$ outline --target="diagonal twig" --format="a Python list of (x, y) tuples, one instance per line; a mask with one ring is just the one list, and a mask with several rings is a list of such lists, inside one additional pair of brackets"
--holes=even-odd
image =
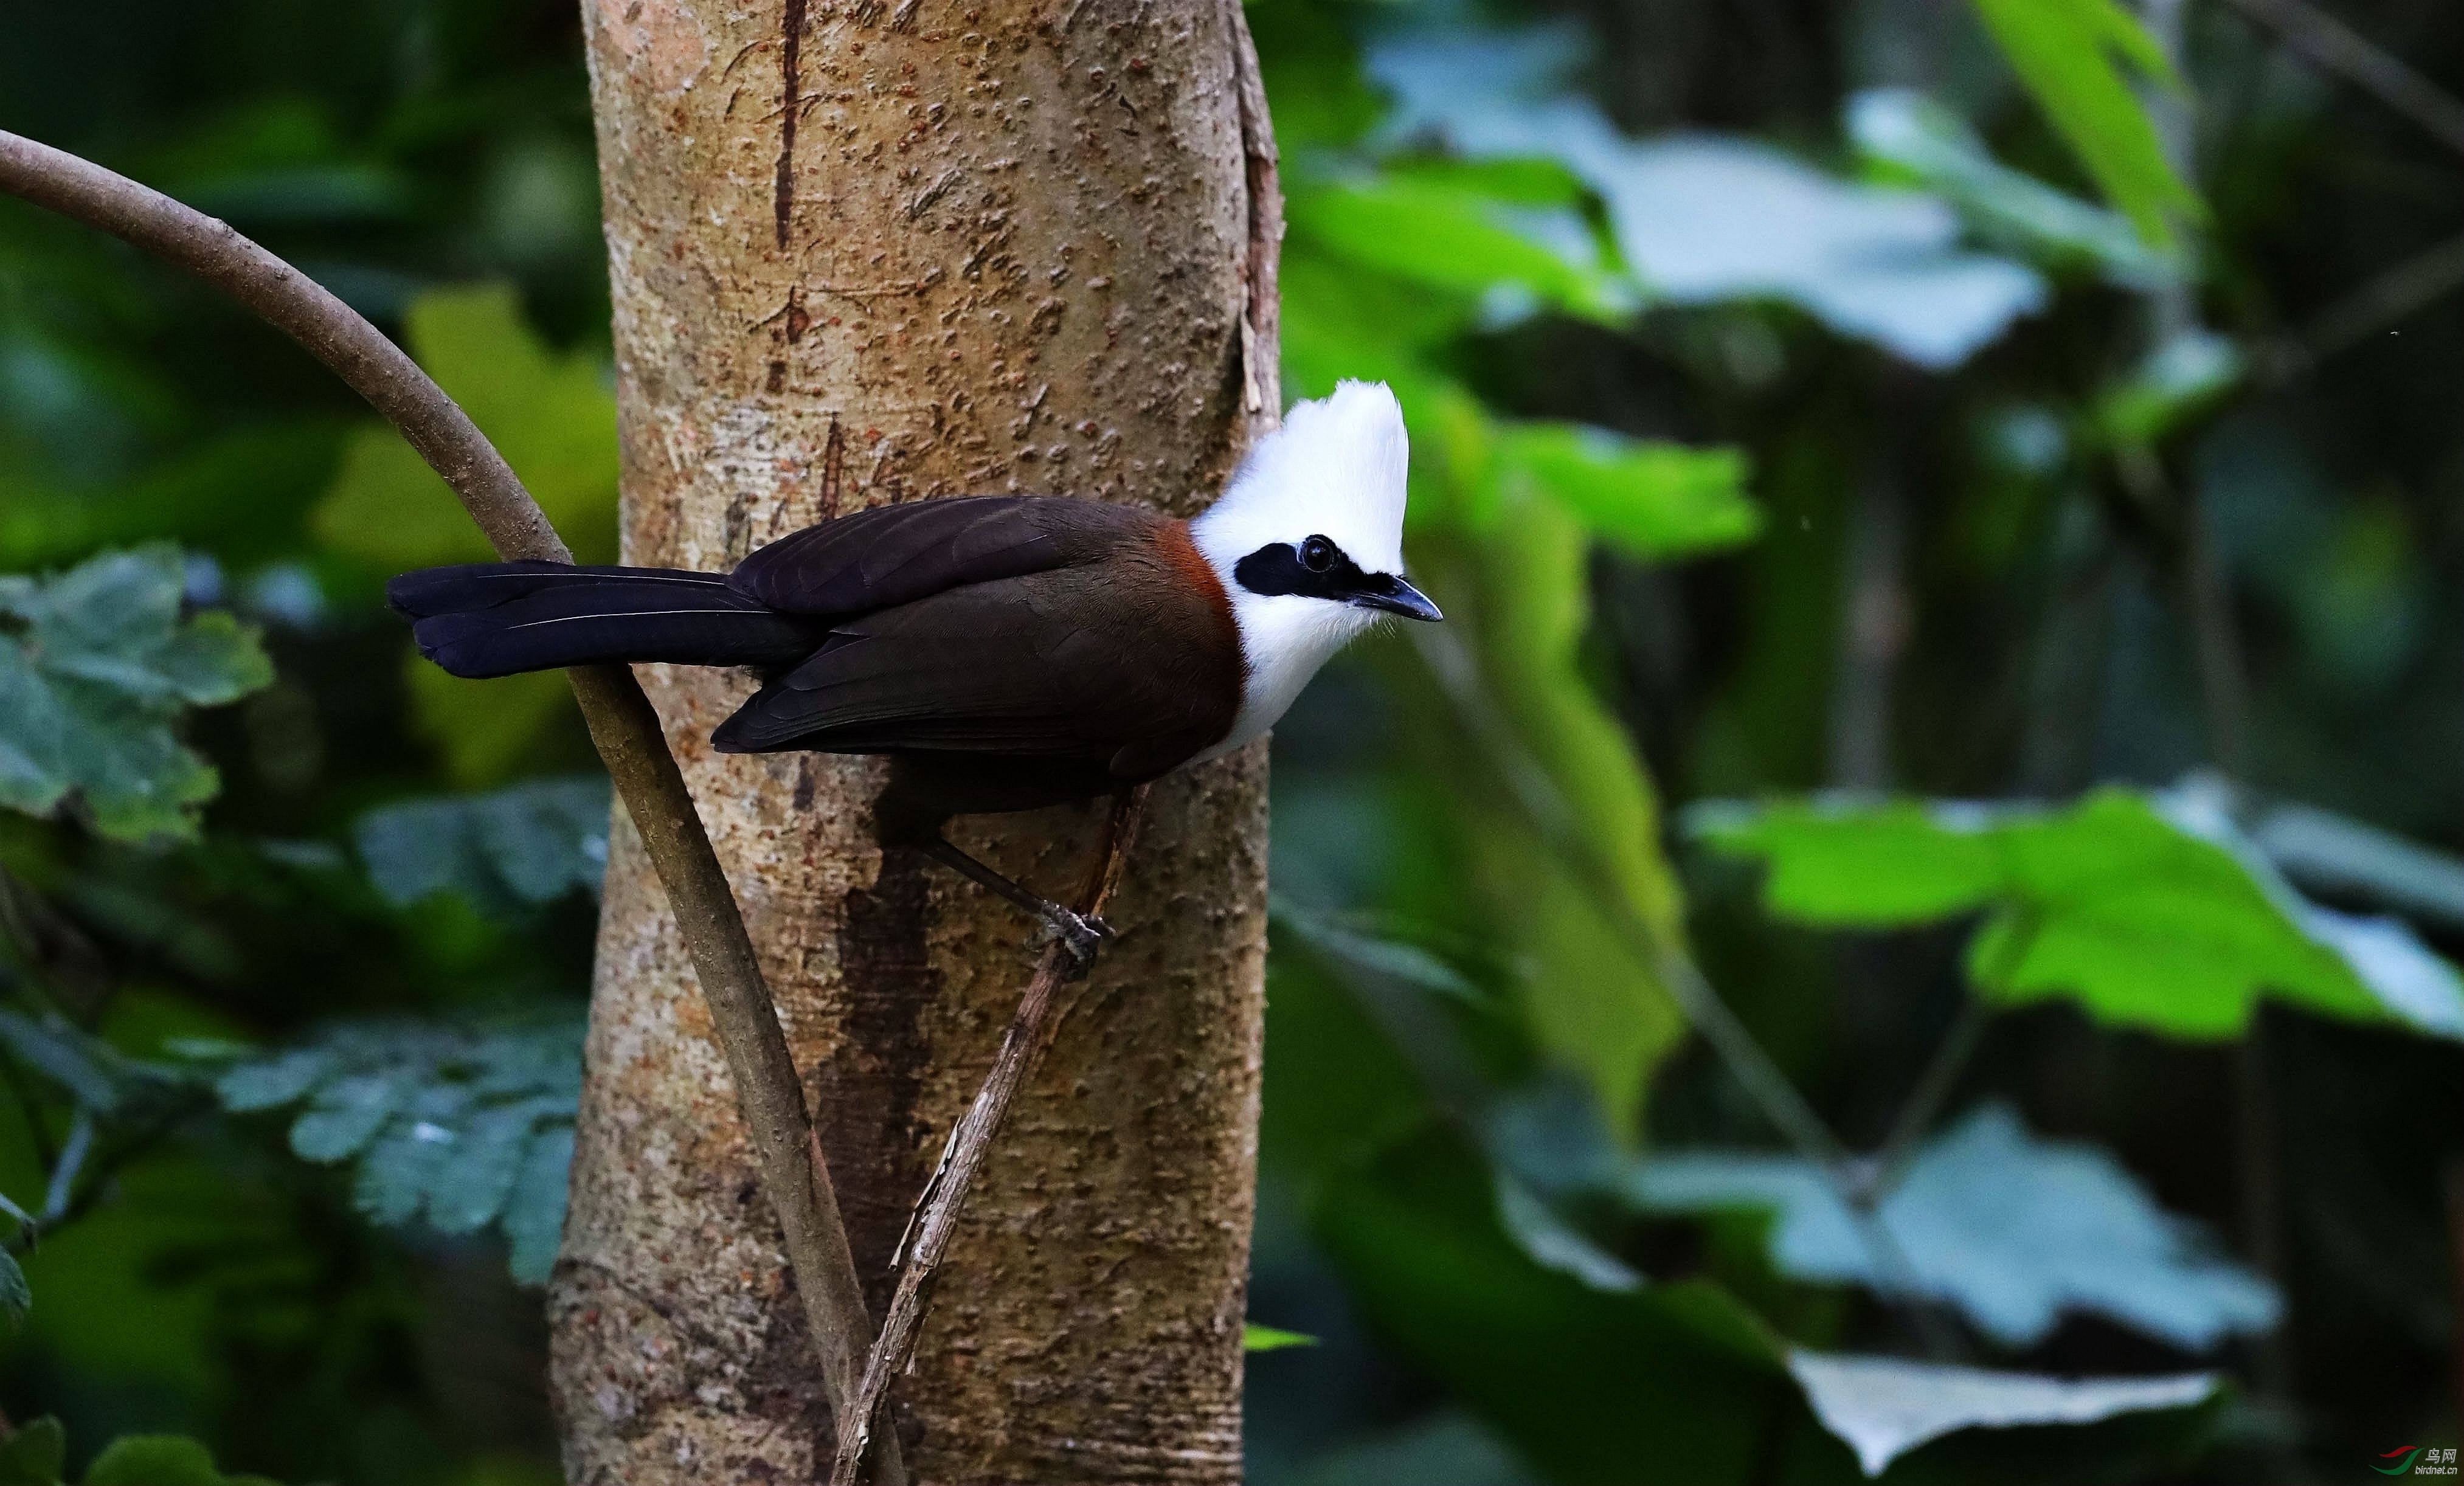
[(1907, 1317), (1928, 1352), (1943, 1360), (1957, 1360), (1962, 1350), (1958, 1337), (1929, 1309), (1912, 1259), (1878, 1211), (1885, 1191), (1874, 1179), (1871, 1163), (1851, 1152), (1707, 979), (1685, 948), (1652, 927), (1635, 910), (1615, 871), (1578, 826), (1572, 805), (1485, 697), (1477, 659), (1460, 640), (1437, 626), (1413, 626), (1411, 637), (1422, 662), (1462, 721), (1500, 774), (1526, 822), (1561, 860), (1628, 950), (1648, 965), (1691, 1028), (1704, 1039), (1769, 1122), (1815, 1170), (1843, 1208), (1881, 1273), (1907, 1299)]
[(2464, 237), (2453, 237), (2401, 262), (2361, 285), (2319, 313), (2306, 328), (2284, 338), (2260, 354), (2260, 369), (2272, 383), (2282, 383), (2314, 370), (2318, 364), (2428, 307), (2464, 285)]
[[(737, 905), (651, 706), (627, 667), (575, 667), (567, 673), (591, 734), (667, 894), (723, 1047), (833, 1408), (841, 1414), (858, 1381), (857, 1358), (871, 1330), (844, 1225), (792, 1059)], [(227, 225), (78, 157), (0, 130), (0, 189), (106, 231), (203, 279), (301, 344), (384, 415), (449, 485), (502, 557), (571, 562), (570, 552), (505, 460), (461, 408), (391, 340), (322, 287)], [(884, 1437), (871, 1455), (881, 1486), (901, 1486), (906, 1476), (895, 1439)]]
[[(851, 1408), (839, 1413), (838, 1448), (830, 1477), (832, 1486), (855, 1486), (860, 1456), (876, 1431), (878, 1413), (893, 1379), (904, 1371), (913, 1352), (934, 1280), (949, 1247), (974, 1180), (1023, 1082), (1036, 1065), (1068, 1006), (1060, 994), (1073, 977), (1076, 962), (1058, 940), (1045, 949), (995, 1055), (993, 1065), (970, 1108), (954, 1128), (938, 1164), (919, 1195), (898, 1251), (902, 1261), (896, 1288)], [(1141, 785), (1115, 797), (1103, 848), (1073, 906), (1084, 915), (1099, 915), (1118, 885), (1145, 808), (1149, 786)]]
[(2393, 54), (2362, 35), (2340, 19), (2305, 0), (2231, 0), (2237, 10), (2277, 31), (2287, 44), (2321, 67), (2343, 76), (2436, 137), (2450, 148), (2464, 153), (2464, 104)]

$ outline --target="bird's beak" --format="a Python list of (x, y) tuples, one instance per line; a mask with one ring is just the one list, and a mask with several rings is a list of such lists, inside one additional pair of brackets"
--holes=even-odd
[(1357, 606), (1395, 614), (1417, 621), (1439, 622), (1444, 618), (1438, 606), (1409, 582), (1397, 576), (1376, 575), (1361, 589), (1349, 596), (1349, 601)]

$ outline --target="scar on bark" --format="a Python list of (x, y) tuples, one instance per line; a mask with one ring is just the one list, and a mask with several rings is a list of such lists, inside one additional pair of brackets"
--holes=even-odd
[(823, 479), (818, 507), (818, 519), (826, 520), (838, 514), (842, 498), (845, 462), (845, 436), (839, 417), (834, 413), (830, 416), (825, 447)]
[(782, 25), (781, 141), (774, 188), (774, 212), (777, 248), (785, 250), (789, 241), (794, 184), (794, 151), (800, 105), (800, 68), (801, 35), (805, 18), (806, 0), (785, 0)]

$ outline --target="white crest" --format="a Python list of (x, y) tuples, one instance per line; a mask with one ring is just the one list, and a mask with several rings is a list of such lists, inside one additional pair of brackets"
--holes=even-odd
[(1297, 544), (1315, 534), (1330, 537), (1366, 573), (1399, 575), (1408, 459), (1407, 435), (1398, 403), (1385, 384), (1344, 381), (1328, 399), (1301, 403), (1249, 453), (1222, 496), (1192, 523), (1192, 535), (1199, 548), (1229, 583), (1232, 567), (1243, 557), (1274, 543)]
[(1409, 444), (1398, 402), (1384, 384), (1344, 381), (1328, 399), (1297, 404), (1280, 426), (1251, 450), (1221, 499), (1192, 522), (1191, 535), (1230, 596), (1246, 668), (1243, 701), (1230, 734), (1199, 757), (1212, 757), (1241, 746), (1271, 728), (1327, 660), (1378, 620), (1374, 610), (1295, 594), (1263, 595), (1242, 587), (1234, 571), (1242, 558), (1273, 544), (1297, 545), (1317, 535), (1333, 541), (1365, 574), (1400, 576)]

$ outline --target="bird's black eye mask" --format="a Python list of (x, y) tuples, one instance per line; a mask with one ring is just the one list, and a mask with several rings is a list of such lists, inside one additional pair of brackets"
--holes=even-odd
[(1395, 576), (1366, 574), (1341, 548), (1325, 535), (1312, 535), (1298, 544), (1268, 544), (1241, 558), (1234, 566), (1234, 579), (1244, 590), (1264, 596), (1293, 595), (1329, 600), (1426, 621), (1441, 618), (1436, 607), (1411, 584)]
[(1324, 535), (1313, 535), (1299, 544), (1271, 543), (1239, 559), (1233, 574), (1243, 588), (1261, 595), (1292, 595), (1347, 601), (1373, 581), (1342, 549)]

